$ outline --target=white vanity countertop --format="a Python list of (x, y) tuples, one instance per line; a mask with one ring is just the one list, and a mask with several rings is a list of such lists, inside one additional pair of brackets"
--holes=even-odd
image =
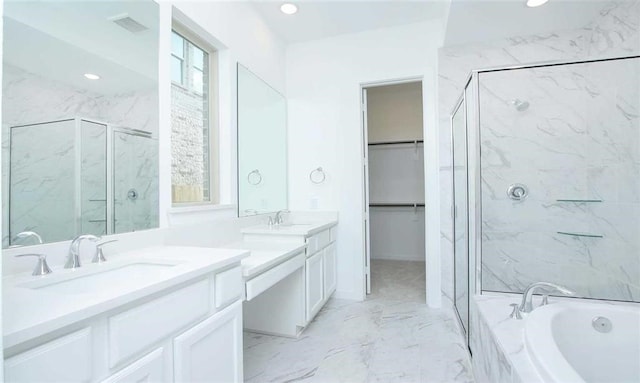
[(248, 227), (241, 230), (242, 234), (261, 234), (280, 235), (303, 236), (309, 236), (325, 230), (338, 224), (337, 220), (305, 223), (286, 223), (279, 225), (270, 226), (266, 224)]
[[(237, 262), (249, 256), (249, 252), (245, 250), (178, 246), (158, 246), (113, 255), (107, 262), (100, 264), (92, 264), (85, 260), (82, 267), (76, 270), (54, 269), (52, 274), (36, 278), (27, 273), (13, 275), (3, 278), (3, 332), (4, 348), (11, 347), (69, 325), (106, 312), (136, 300), (199, 277)], [(74, 286), (93, 286), (91, 292), (73, 291)], [(84, 281), (92, 281), (93, 285), (85, 282), (75, 283), (81, 276)], [(79, 276), (69, 280), (69, 276), (77, 273)]]
[(250, 255), (242, 260), (242, 267), (243, 277), (248, 280), (262, 273), (304, 251), (306, 244), (296, 244), (261, 242), (238, 242), (224, 246), (225, 248), (242, 249), (250, 251)]

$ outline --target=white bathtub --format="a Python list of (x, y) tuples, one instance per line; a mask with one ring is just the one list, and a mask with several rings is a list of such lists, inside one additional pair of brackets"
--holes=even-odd
[[(584, 303), (558, 303), (536, 308), (525, 320), (524, 332), (525, 346), (531, 360), (544, 382), (573, 383), (584, 382), (621, 383), (640, 383), (640, 306)], [(600, 332), (595, 330), (592, 321), (598, 317), (608, 318), (612, 326), (610, 332)]]

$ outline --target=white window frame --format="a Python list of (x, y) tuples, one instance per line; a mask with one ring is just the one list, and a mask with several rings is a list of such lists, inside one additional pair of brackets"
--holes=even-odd
[[(208, 69), (209, 108), (208, 113), (209, 131), (208, 138), (209, 166), (209, 200), (198, 202), (174, 202), (172, 194), (171, 201), (172, 208), (205, 207), (210, 207), (220, 205), (220, 160), (219, 155), (220, 151), (219, 146), (219, 107), (218, 68), (218, 59), (217, 50), (211, 45), (174, 19), (172, 23), (172, 33), (174, 31), (194, 45), (206, 52), (209, 58)], [(188, 53), (185, 51), (185, 58), (182, 62), (183, 66), (183, 84), (178, 84), (171, 79), (172, 84), (191, 92), (194, 91), (190, 86), (189, 81), (188, 68), (189, 62)], [(173, 187), (173, 177), (170, 185)]]

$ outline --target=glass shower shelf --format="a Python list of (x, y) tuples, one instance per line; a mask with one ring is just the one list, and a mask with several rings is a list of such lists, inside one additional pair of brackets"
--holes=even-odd
[(566, 202), (585, 203), (598, 203), (603, 202), (603, 200), (595, 199), (558, 199), (555, 201), (560, 202)]
[(559, 231), (556, 233), (563, 235), (573, 236), (580, 237), (599, 238), (603, 238), (603, 235), (592, 234), (584, 233), (579, 233), (563, 232)]

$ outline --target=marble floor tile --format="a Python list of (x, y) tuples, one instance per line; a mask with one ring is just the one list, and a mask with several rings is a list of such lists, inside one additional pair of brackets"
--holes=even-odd
[(424, 302), (424, 262), (382, 261), (374, 260), (372, 264), (372, 293), (365, 302), (330, 299), (299, 339), (292, 339), (246, 332), (244, 336), (244, 373), (246, 382), (257, 383), (275, 382), (279, 383), (296, 382), (330, 383), (339, 382), (355, 383), (360, 382), (432, 382), (436, 383), (455, 382), (473, 382), (470, 362), (461, 336), (454, 321), (453, 311), (446, 309), (429, 309)]

